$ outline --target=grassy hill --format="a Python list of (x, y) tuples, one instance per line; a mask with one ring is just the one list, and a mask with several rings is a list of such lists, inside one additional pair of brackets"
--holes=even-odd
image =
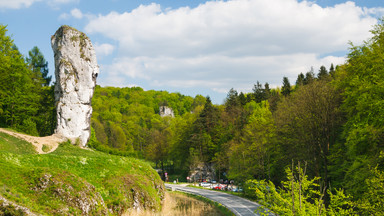
[(164, 186), (159, 176), (147, 163), (137, 159), (125, 157), (120, 157), (77, 147), (67, 143), (63, 143), (51, 154), (37, 154), (31, 144), (0, 132), (0, 213), (14, 210), (9, 206), (4, 208), (4, 200), (27, 208), (32, 212), (45, 215), (88, 215), (121, 214), (131, 208), (136, 207), (159, 210), (161, 199), (164, 195)]

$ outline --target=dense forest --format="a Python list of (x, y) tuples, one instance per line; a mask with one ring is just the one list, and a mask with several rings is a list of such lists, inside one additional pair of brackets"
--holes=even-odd
[[(270, 88), (268, 83), (262, 84), (257, 80), (251, 93), (238, 92), (234, 89), (230, 89), (223, 105), (213, 105), (209, 97), (199, 95), (192, 97), (164, 91), (144, 91), (141, 87), (123, 88), (97, 86), (93, 100), (92, 134), (89, 146), (108, 153), (144, 158), (154, 162), (154, 166), (167, 171), (171, 177), (186, 180), (190, 170), (200, 164), (208, 164), (215, 167), (217, 178), (232, 179), (239, 183), (250, 184), (254, 194), (264, 196), (264, 200), (269, 200), (269, 208), (281, 214), (289, 214), (283, 210), (275, 209), (271, 204), (279, 198), (271, 199), (273, 189), (267, 190), (268, 197), (256, 188), (266, 184), (268, 188), (279, 187), (288, 191), (286, 196), (291, 197), (290, 212), (299, 214), (306, 201), (317, 206), (317, 214), (327, 205), (328, 215), (334, 212), (349, 214), (352, 210), (356, 213), (366, 215), (384, 212), (384, 152), (384, 25), (382, 21), (372, 29), (372, 37), (359, 46), (351, 44), (345, 65), (329, 65), (298, 74), (296, 81), (292, 85), (287, 77), (282, 77), (282, 88)], [(10, 37), (6, 35), (6, 27), (0, 27), (0, 83), (0, 126), (13, 128), (30, 134), (43, 136), (52, 133), (55, 125), (53, 92), (47, 72), (47, 63), (36, 46), (24, 57), (20, 54)], [(175, 117), (160, 117), (159, 106), (168, 106), (175, 112)], [(294, 205), (297, 189), (300, 202)], [(316, 188), (317, 193), (313, 193), (312, 187)]]

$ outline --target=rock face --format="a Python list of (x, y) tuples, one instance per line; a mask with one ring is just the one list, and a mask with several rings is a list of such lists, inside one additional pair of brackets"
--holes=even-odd
[(208, 181), (215, 180), (215, 172), (214, 165), (209, 163), (205, 163), (201, 162), (202, 163), (198, 163), (193, 169), (190, 169), (190, 171), (189, 175), (191, 179), (191, 181), (197, 181), (203, 179), (210, 180)]
[(57, 125), (55, 133), (64, 137), (82, 146), (86, 146), (90, 136), (90, 120), (92, 112), (91, 101), (96, 83), (96, 78), (99, 72), (95, 52), (91, 42), (85, 34), (69, 26), (61, 26), (51, 38), (51, 44), (54, 52), (56, 85), (55, 83), (55, 97), (57, 109)]
[(172, 109), (170, 107), (164, 106), (160, 106), (159, 108), (159, 112), (161, 117), (167, 116), (174, 117), (174, 113)]

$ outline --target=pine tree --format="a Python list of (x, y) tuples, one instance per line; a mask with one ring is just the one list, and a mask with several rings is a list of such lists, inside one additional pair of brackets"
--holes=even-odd
[(329, 70), (329, 74), (334, 78), (335, 73), (335, 69), (333, 63), (332, 63)]
[(313, 67), (311, 67), (311, 70), (306, 73), (305, 76), (303, 84), (306, 85), (311, 83), (315, 80), (315, 76)]
[(238, 92), (232, 88), (231, 88), (227, 95), (227, 97), (225, 101), (225, 108), (227, 112), (229, 112), (234, 108), (239, 106), (240, 104), (239, 95), (238, 97)]
[(297, 78), (296, 81), (295, 86), (296, 84), (296, 88), (300, 86), (304, 85), (304, 81), (305, 77), (303, 73), (300, 73)]
[(327, 69), (326, 70), (325, 66), (321, 66), (319, 70), (319, 72), (317, 76), (317, 78), (321, 80), (323, 79), (327, 79), (329, 76)]
[(285, 97), (286, 96), (290, 95), (291, 91), (291, 86), (288, 78), (287, 77), (283, 77), (283, 82), (282, 93)]
[(26, 59), (26, 61), (29, 65), (30, 68), (34, 75), (34, 78), (36, 82), (41, 82), (43, 86), (49, 86), (52, 77), (48, 75), (48, 63), (45, 59), (43, 55), (37, 46), (35, 46), (29, 51), (29, 55)]
[(264, 91), (263, 89), (264, 95), (264, 100), (268, 100), (270, 98), (271, 94), (271, 90), (269, 86), (269, 84), (267, 81), (264, 86)]
[(263, 99), (264, 101), (264, 89), (263, 89), (261, 84), (260, 84), (258, 80), (257, 82), (254, 86), (253, 91), (253, 96), (256, 103), (260, 103)]
[(240, 104), (243, 106), (247, 103), (247, 99), (243, 92), (240, 92), (239, 97)]

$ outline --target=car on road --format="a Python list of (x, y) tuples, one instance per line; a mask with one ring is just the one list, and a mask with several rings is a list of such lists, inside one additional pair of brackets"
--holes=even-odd
[(204, 187), (209, 187), (207, 188), (211, 187), (211, 184), (206, 182), (201, 182), (200, 184), (199, 182), (199, 186)]
[(228, 186), (224, 184), (214, 184), (216, 185), (212, 185), (211, 188), (211, 189), (218, 190), (227, 190), (228, 188)]
[(232, 190), (234, 192), (243, 192), (243, 189), (240, 187), (233, 187)]

